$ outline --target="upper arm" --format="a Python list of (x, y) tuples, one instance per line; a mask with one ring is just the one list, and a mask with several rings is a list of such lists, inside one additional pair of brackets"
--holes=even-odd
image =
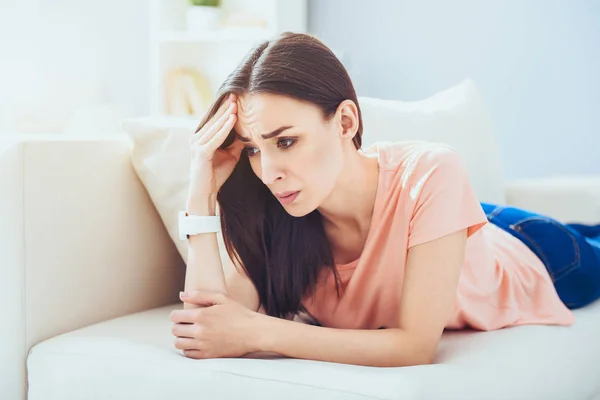
[(428, 360), (432, 360), (439, 341), (445, 326), (450, 318), (453, 307), (461, 269), (463, 264), (467, 235), (467, 229), (462, 229), (434, 240), (411, 247), (408, 251), (404, 282), (399, 310), (399, 327), (415, 340), (415, 345), (424, 353), (423, 357)]
[(420, 356), (425, 360), (432, 360), (440, 338), (453, 310), (460, 274), (464, 260), (467, 239), (487, 223), (487, 219), (470, 181), (468, 172), (459, 153), (449, 146), (433, 144), (417, 154), (411, 180), (408, 189), (411, 195), (409, 205), (411, 212), (408, 230), (407, 254), (402, 291), (399, 308), (399, 327), (410, 337)]

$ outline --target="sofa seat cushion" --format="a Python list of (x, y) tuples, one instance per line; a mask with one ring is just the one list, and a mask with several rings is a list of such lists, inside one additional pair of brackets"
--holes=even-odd
[(33, 347), (28, 358), (29, 400), (109, 399), (160, 399), (183, 398), (206, 399), (421, 399), (594, 399), (600, 392), (600, 301), (574, 312), (578, 321), (571, 327), (545, 326), (521, 326), (489, 332), (462, 331), (444, 332), (434, 365), (391, 368), (366, 367), (286, 358), (256, 359), (249, 358), (197, 360), (185, 358), (173, 345), (169, 312), (182, 307), (177, 304), (130, 315), (90, 326), (52, 338)]

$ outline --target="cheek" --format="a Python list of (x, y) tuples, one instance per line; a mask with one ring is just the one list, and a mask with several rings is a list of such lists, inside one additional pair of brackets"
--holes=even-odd
[(261, 174), (260, 162), (257, 162), (256, 159), (258, 158), (254, 157), (255, 158), (250, 157), (249, 160), (250, 165), (252, 170), (256, 176), (260, 178)]
[(310, 153), (310, 159), (304, 160), (302, 165), (306, 166), (310, 166), (310, 168), (303, 167), (307, 179), (315, 189), (322, 192), (326, 192), (325, 195), (333, 189), (341, 171), (342, 165), (342, 161), (337, 152), (332, 152), (330, 148), (323, 147)]

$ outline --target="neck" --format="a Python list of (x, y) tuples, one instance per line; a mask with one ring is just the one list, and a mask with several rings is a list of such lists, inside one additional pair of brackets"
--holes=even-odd
[(333, 191), (318, 209), (324, 219), (325, 231), (330, 232), (349, 232), (358, 233), (365, 236), (368, 232), (371, 223), (378, 183), (379, 170), (377, 154), (367, 154), (352, 147), (346, 154), (344, 167)]

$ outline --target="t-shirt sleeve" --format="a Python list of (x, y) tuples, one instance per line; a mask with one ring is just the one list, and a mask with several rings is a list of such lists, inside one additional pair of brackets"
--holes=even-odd
[(487, 223), (487, 219), (470, 181), (466, 167), (462, 158), (456, 150), (449, 146), (438, 145), (421, 153), (414, 165), (413, 178), (410, 185), (410, 196), (414, 201), (414, 206), (409, 227), (408, 248), (433, 240), (466, 228), (468, 238)]

